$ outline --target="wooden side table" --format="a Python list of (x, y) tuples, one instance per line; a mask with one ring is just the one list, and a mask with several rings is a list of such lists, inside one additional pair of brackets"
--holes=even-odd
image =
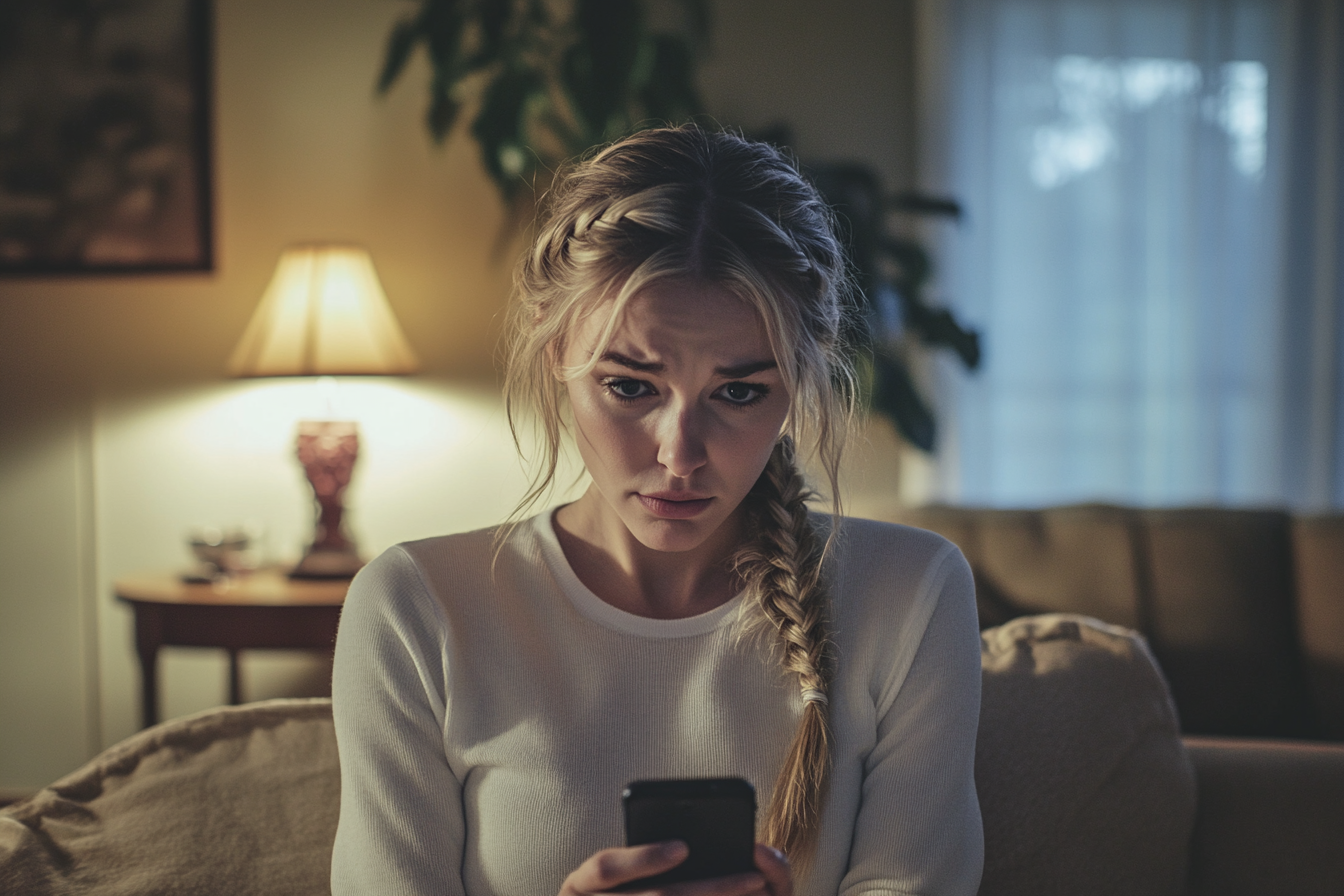
[(235, 705), (241, 702), (238, 653), (248, 649), (299, 649), (333, 651), (339, 616), (350, 580), (291, 580), (281, 570), (261, 570), (216, 584), (184, 583), (178, 575), (161, 573), (128, 577), (114, 582), (116, 598), (131, 605), (135, 615), (135, 637), (142, 675), (142, 714), (144, 728), (158, 722), (157, 654), (161, 646), (196, 646), (222, 648), (229, 652), (230, 670), (229, 701)]

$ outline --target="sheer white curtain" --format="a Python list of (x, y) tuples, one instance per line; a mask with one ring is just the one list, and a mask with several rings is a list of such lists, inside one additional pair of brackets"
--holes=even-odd
[(925, 186), (946, 191), (965, 203), (968, 220), (939, 245), (947, 301), (984, 332), (985, 368), (973, 376), (941, 368), (940, 498), (973, 504), (1024, 506), (1091, 500), (1153, 505), (1232, 504), (1344, 507), (1344, 322), (1341, 285), (1340, 4), (1253, 0), (942, 0), (925, 6), (927, 84)]

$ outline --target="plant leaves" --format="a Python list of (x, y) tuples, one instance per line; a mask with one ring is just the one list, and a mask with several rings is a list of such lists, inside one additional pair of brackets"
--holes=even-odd
[(862, 294), (870, 303), (879, 283), (883, 278), (879, 259), (880, 241), (884, 234), (881, 191), (876, 173), (869, 166), (853, 163), (832, 163), (808, 167), (808, 173), (814, 184), (835, 212), (847, 254)]
[(653, 57), (648, 74), (638, 93), (645, 116), (659, 122), (678, 123), (695, 115), (703, 106), (694, 83), (694, 56), (686, 40), (673, 35), (661, 34), (654, 36), (651, 41)]
[(511, 2), (486, 3), (479, 7), (483, 38), (481, 52), (492, 57), (502, 45), (507, 26), (515, 10), (515, 4)]
[(466, 17), (461, 14), (452, 0), (427, 0), (421, 16), (427, 49), (435, 72), (436, 79), (444, 78), (450, 83), (456, 80), (458, 72), (465, 67), (460, 50), (462, 34), (466, 24)]
[[(911, 192), (885, 197), (875, 169), (859, 163), (832, 163), (808, 166), (808, 175), (835, 212), (864, 310), (865, 331), (854, 330), (854, 344), (870, 353), (872, 374), (870, 406), (891, 419), (906, 440), (927, 452), (933, 449), (936, 431), (932, 410), (917, 391), (900, 351), (905, 333), (927, 346), (952, 349), (968, 369), (977, 369), (981, 358), (979, 333), (960, 325), (950, 311), (930, 306), (922, 300), (923, 287), (932, 273), (931, 257), (919, 242), (889, 232), (889, 211), (936, 215), (960, 216), (960, 207), (953, 200)], [(898, 302), (901, 327), (893, 325), (892, 302)]]
[(901, 292), (904, 315), (907, 327), (918, 335), (925, 344), (948, 347), (954, 350), (968, 369), (977, 369), (981, 359), (981, 352), (978, 333), (974, 330), (962, 327), (947, 309), (932, 307)]
[(629, 131), (636, 120), (652, 114), (670, 120), (685, 120), (700, 112), (700, 98), (694, 87), (695, 49), (708, 32), (708, 0), (680, 0), (687, 14), (677, 35), (651, 35), (646, 25), (643, 0), (420, 0), (415, 18), (395, 25), (388, 39), (388, 48), (378, 83), (384, 92), (403, 74), (417, 47), (424, 45), (432, 71), (425, 125), (436, 140), (447, 139), (464, 107), (475, 107), (471, 131), (478, 143), (484, 166), (506, 201), (513, 201), (521, 178)]
[(593, 117), (598, 114), (597, 100), (593, 94), (593, 75), (591, 69), (591, 53), (584, 47), (575, 43), (564, 53), (560, 68), (561, 84), (574, 110), (581, 133), (579, 137), (581, 141), (593, 145), (602, 142), (602, 122)]
[(423, 36), (420, 19), (405, 19), (397, 23), (388, 39), (382, 71), (377, 82), (377, 92), (383, 93), (387, 92), (403, 70), (416, 44)]
[(631, 95), (631, 76), (636, 64), (643, 28), (643, 5), (629, 0), (575, 0), (574, 21), (579, 37), (567, 55), (563, 69), (564, 83), (590, 130), (600, 142), (616, 134), (608, 132), (628, 130), (629, 125), (628, 113), (625, 108)]
[(950, 217), (958, 220), (962, 217), (963, 209), (959, 203), (950, 198), (933, 196), (907, 190), (889, 197), (886, 203), (889, 210), (917, 215)]
[(437, 81), (432, 91), (430, 105), (426, 115), (426, 123), (429, 130), (436, 142), (443, 142), (451, 131), (460, 110), (460, 104), (454, 100), (442, 84)]
[(532, 68), (512, 68), (504, 71), (491, 80), (482, 98), (480, 108), (471, 129), (480, 146), (483, 165), (506, 199), (512, 199), (526, 174), (535, 169), (535, 156), (527, 148), (525, 111), (530, 99), (544, 91), (542, 75)]
[(893, 421), (904, 438), (923, 451), (933, 452), (936, 441), (936, 424), (930, 407), (919, 394), (903, 360), (882, 352), (875, 352), (873, 356), (873, 382), (872, 405)]
[(547, 6), (546, 0), (529, 0), (526, 13), (528, 22), (532, 25), (542, 27), (549, 27), (551, 23), (551, 16)]
[(895, 278), (902, 292), (916, 292), (927, 280), (931, 272), (931, 262), (927, 251), (919, 244), (911, 240), (895, 237), (890, 237), (879, 242), (880, 250), (889, 260), (896, 265), (900, 274)]

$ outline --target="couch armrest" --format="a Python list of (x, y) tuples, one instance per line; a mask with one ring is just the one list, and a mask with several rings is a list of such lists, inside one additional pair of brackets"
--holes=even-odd
[(1186, 737), (1185, 742), (1196, 771), (1198, 800), (1190, 867), (1189, 896), (1231, 896), (1272, 893), (1290, 896), (1344, 893), (1344, 771), (1344, 745), (1218, 737)]

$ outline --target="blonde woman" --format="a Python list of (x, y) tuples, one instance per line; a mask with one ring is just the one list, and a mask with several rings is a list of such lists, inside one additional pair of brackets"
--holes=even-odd
[(537, 414), (543, 452), (530, 502), (547, 493), (563, 438), (572, 438), (592, 480), (579, 500), (496, 529), (399, 544), (362, 570), (350, 589), (337, 644), (333, 694), (342, 772), (341, 814), (333, 857), (334, 894), (597, 894), (673, 867), (687, 855), (681, 842), (624, 848), (619, 794), (636, 779), (741, 776), (753, 784), (762, 808), (755, 873), (683, 884), (665, 891), (682, 895), (974, 894), (982, 871), (982, 830), (972, 774), (981, 677), (971, 574), (955, 547), (928, 532), (810, 511), (795, 446), (814, 452), (832, 495), (855, 398), (844, 341), (847, 278), (828, 209), (790, 163), (771, 148), (730, 135), (686, 127), (643, 132), (609, 147), (565, 174), (555, 192), (548, 220), (519, 269), (506, 390), (511, 414)]

